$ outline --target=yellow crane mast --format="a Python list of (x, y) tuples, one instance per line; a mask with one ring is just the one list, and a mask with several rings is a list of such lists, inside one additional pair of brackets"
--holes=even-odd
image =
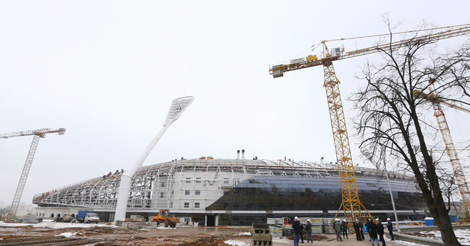
[[(459, 189), (466, 212), (466, 217), (470, 219), (470, 190), (468, 186), (464, 172), (454, 144), (452, 139), (450, 130), (446, 120), (445, 115), (440, 104), (442, 103), (447, 105), (453, 108), (461, 110), (470, 114), (470, 110), (448, 102), (444, 101), (443, 99), (432, 92), (432, 87), (430, 87), (430, 93), (428, 94), (424, 92), (418, 91), (413, 92), (415, 96), (428, 100), (432, 103), (434, 111), (434, 116), (435, 116), (443, 139), (445, 146), (446, 151), (448, 155), (454, 174), (454, 179)], [(431, 79), (431, 83), (435, 82)]]
[(339, 87), (340, 82), (337, 77), (333, 65), (333, 61), (346, 59), (369, 54), (377, 53), (383, 50), (398, 49), (405, 46), (410, 43), (421, 42), (429, 43), (448, 38), (464, 35), (470, 33), (470, 24), (463, 25), (437, 28), (427, 29), (431, 31), (442, 30), (438, 32), (390, 43), (380, 44), (366, 48), (345, 52), (339, 48), (335, 48), (330, 51), (326, 44), (326, 40), (320, 43), (323, 47), (322, 55), (319, 59), (316, 55), (310, 55), (306, 57), (291, 60), (288, 64), (281, 64), (270, 67), (269, 72), (274, 78), (283, 77), (285, 72), (323, 65), (324, 74), (324, 83), (333, 135), (342, 196), (342, 203), (338, 210), (337, 216), (342, 207), (345, 216), (352, 217), (361, 217), (370, 216), (370, 214), (360, 201), (357, 189), (354, 167), (351, 152), (342, 102)]

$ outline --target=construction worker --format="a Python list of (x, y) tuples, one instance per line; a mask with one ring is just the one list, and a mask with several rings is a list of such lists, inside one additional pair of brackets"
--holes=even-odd
[(336, 218), (334, 223), (334, 227), (336, 234), (336, 240), (339, 241), (343, 241), (341, 234), (342, 234), (342, 229), (341, 222), (339, 218)]
[(391, 222), (390, 218), (387, 218), (387, 228), (392, 241), (394, 241), (393, 226), (392, 222)]
[(300, 226), (300, 222), (297, 215), (292, 223), (292, 227), (294, 231), (294, 246), (298, 246), (299, 242), (299, 238), (301, 230)]
[(382, 243), (382, 246), (386, 246), (386, 244), (384, 238), (384, 227), (382, 223), (381, 225), (381, 221), (378, 219), (376, 220), (377, 226), (377, 232), (379, 236), (379, 241), (383, 242)]
[(342, 228), (342, 230), (343, 238), (347, 238), (348, 240), (348, 224), (345, 218), (341, 224)]

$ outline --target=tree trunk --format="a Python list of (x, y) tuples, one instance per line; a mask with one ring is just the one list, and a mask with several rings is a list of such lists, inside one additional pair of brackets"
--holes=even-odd
[[(457, 239), (454, 232), (453, 228), (448, 215), (447, 212), (446, 213), (434, 218), (438, 223), (437, 223), (439, 230), (440, 230), (442, 239), (445, 245), (454, 246), (459, 246), (461, 245)], [(439, 218), (437, 221), (435, 218)]]
[(446, 208), (445, 203), (441, 195), (437, 196), (434, 193), (434, 198), (431, 191), (427, 189), (421, 189), (427, 205), (429, 209), (429, 211), (433, 217), (441, 233), (442, 240), (445, 245), (452, 246), (459, 246), (461, 245), (458, 241), (456, 237)]

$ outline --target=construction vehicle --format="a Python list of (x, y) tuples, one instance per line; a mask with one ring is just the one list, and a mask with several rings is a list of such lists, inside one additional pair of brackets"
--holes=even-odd
[(21, 175), (14, 197), (10, 210), (14, 215), (16, 214), (27, 179), (32, 163), (38, 144), (40, 138), (45, 138), (46, 134), (51, 133), (57, 133), (62, 136), (66, 130), (65, 128), (53, 129), (45, 128), (43, 129), (32, 130), (26, 131), (9, 133), (5, 134), (0, 134), (0, 138), (4, 138), (6, 139), (12, 137), (27, 136), (34, 135), (32, 143)]
[[(428, 94), (424, 92), (416, 90), (412, 93), (417, 97), (422, 98), (431, 102), (433, 106), (434, 112), (445, 146), (445, 149), (448, 155), (454, 174), (454, 179), (459, 189), (465, 209), (467, 219), (470, 219), (470, 190), (467, 183), (462, 165), (458, 156), (457, 151), (453, 142), (447, 121), (444, 113), (440, 104), (442, 103), (454, 108), (465, 112), (470, 113), (470, 110), (451, 103), (447, 102), (437, 95), (433, 93), (433, 89), (430, 85), (430, 93)], [(430, 81), (431, 84), (435, 82), (432, 78)]]
[[(337, 77), (333, 65), (333, 61), (346, 59), (364, 55), (376, 53), (386, 50), (394, 50), (404, 47), (408, 44), (421, 42), (430, 43), (436, 42), (442, 39), (450, 38), (465, 35), (470, 33), (470, 24), (446, 27), (415, 31), (403, 32), (404, 33), (417, 33), (420, 31), (438, 31), (438, 32), (390, 43), (378, 44), (370, 47), (344, 52), (344, 48), (334, 48), (330, 51), (327, 46), (326, 42), (350, 39), (364, 38), (365, 37), (345, 38), (334, 40), (326, 40), (314, 45), (314, 49), (321, 45), (323, 49), (321, 56), (311, 55), (301, 58), (290, 60), (289, 63), (271, 66), (269, 70), (270, 74), (275, 78), (283, 77), (285, 72), (303, 69), (322, 65), (324, 73), (324, 82), (323, 86), (325, 87), (335, 148), (339, 176), (342, 196), (342, 202), (336, 214), (337, 217), (342, 207), (345, 217), (363, 217), (370, 216), (370, 214), (360, 201), (357, 189), (355, 174), (347, 130), (345, 117), (339, 87), (340, 82)], [(384, 36), (389, 34), (373, 36)]]
[(76, 219), (75, 214), (64, 214), (62, 218), (61, 219), (62, 222), (69, 222), (76, 221)]
[(15, 213), (11, 212), (13, 211), (9, 211), (3, 214), (0, 214), (0, 221), (6, 222), (7, 223), (12, 222), (16, 222), (17, 218), (15, 214)]
[(181, 222), (179, 221), (181, 220), (173, 215), (171, 215), (168, 209), (160, 209), (158, 215), (151, 218), (150, 222), (164, 223), (166, 228), (167, 227), (169, 226), (173, 228), (177, 225), (175, 224)]
[(75, 219), (81, 223), (85, 222), (86, 223), (94, 223), (98, 224), (99, 220), (100, 221), (99, 217), (96, 212), (93, 211), (79, 210), (77, 215)]

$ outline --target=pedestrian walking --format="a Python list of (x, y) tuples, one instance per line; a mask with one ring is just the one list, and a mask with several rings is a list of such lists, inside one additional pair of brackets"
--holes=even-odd
[(392, 222), (391, 222), (390, 218), (387, 218), (387, 228), (392, 241), (394, 241), (393, 226)]
[(308, 219), (307, 222), (307, 224), (305, 228), (306, 229), (307, 239), (307, 243), (309, 243), (309, 241), (313, 243), (312, 234), (312, 225), (310, 221), (310, 219)]
[(386, 244), (384, 238), (384, 227), (380, 220), (378, 218), (377, 220), (377, 232), (379, 236), (379, 240), (382, 242), (382, 246), (386, 246)]
[(367, 224), (366, 222), (367, 231), (370, 237), (370, 240), (372, 244), (372, 246), (374, 246), (374, 241), (376, 241), (377, 245), (378, 246), (379, 246), (379, 243), (377, 235), (377, 227), (375, 223), (370, 219), (369, 218)]
[(294, 231), (294, 246), (298, 246), (299, 242), (300, 226), (300, 222), (298, 218), (299, 217), (295, 217), (293, 222), (292, 223), (292, 227)]
[(358, 219), (354, 219), (356, 220), (353, 223), (354, 231), (355, 229), (356, 239), (357, 241), (361, 241), (362, 239), (360, 232), (359, 226)]
[(343, 241), (342, 236), (341, 237), (342, 229), (341, 222), (337, 217), (335, 220), (334, 227), (336, 234), (336, 240), (339, 241)]
[(349, 239), (348, 238), (348, 222), (346, 220), (345, 218), (341, 224), (342, 228), (342, 232), (343, 238)]

